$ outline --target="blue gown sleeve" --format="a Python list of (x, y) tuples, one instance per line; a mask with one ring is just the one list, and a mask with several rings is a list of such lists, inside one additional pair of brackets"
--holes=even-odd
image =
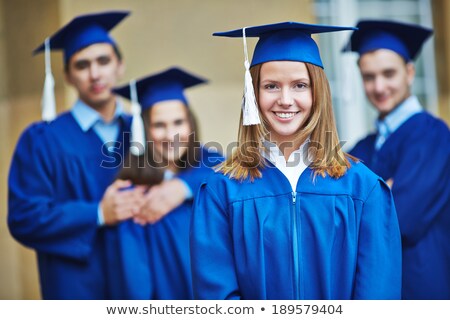
[(392, 195), (388, 186), (380, 179), (370, 193), (367, 199), (363, 202), (362, 207), (358, 244), (358, 252), (355, 282), (355, 287), (353, 297), (355, 299), (401, 299), (401, 239), (398, 221)]
[(205, 179), (206, 175), (212, 172), (209, 168), (191, 168), (180, 173), (177, 177), (178, 178), (184, 182), (194, 196), (196, 192), (203, 181)]
[(193, 285), (194, 299), (216, 299), (220, 300), (227, 299), (240, 299), (240, 295), (234, 265), (234, 258), (231, 233), (228, 217), (225, 207), (221, 202), (215, 192), (204, 183), (200, 188), (194, 205), (193, 218), (191, 221), (190, 240), (191, 264)]
[(59, 190), (55, 190), (52, 180), (52, 171), (58, 160), (53, 158), (48, 152), (48, 143), (42, 142), (45, 138), (42, 133), (45, 128), (38, 124), (27, 129), (20, 138), (13, 156), (8, 181), (9, 192), (8, 197), (8, 223), (10, 232), (15, 239), (25, 245), (43, 253), (53, 254), (69, 258), (81, 260), (87, 259), (94, 243), (97, 227), (97, 216), (98, 202), (74, 201), (56, 201)]
[(422, 138), (422, 143), (411, 144), (400, 153), (396, 171), (393, 176), (393, 193), (400, 223), (403, 241), (410, 246), (419, 242), (428, 231), (431, 225), (439, 219), (441, 214), (448, 214), (450, 194), (450, 133), (446, 127), (440, 130), (428, 131), (427, 136)]

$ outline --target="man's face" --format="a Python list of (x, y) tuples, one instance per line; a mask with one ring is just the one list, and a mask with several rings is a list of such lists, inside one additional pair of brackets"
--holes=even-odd
[(105, 43), (98, 43), (89, 46), (75, 53), (69, 60), (66, 73), (66, 79), (70, 84), (74, 86), (78, 93), (80, 99), (85, 103), (95, 109), (101, 108), (105, 105), (114, 100), (114, 96), (112, 89), (117, 83), (124, 71), (124, 66), (117, 56), (112, 45)]
[(359, 66), (363, 81), (365, 92), (369, 100), (378, 111), (382, 119), (410, 95), (410, 87), (413, 81), (415, 73), (414, 67), (412, 63), (406, 63), (401, 56), (391, 50), (383, 49), (373, 51), (364, 54), (360, 57)]

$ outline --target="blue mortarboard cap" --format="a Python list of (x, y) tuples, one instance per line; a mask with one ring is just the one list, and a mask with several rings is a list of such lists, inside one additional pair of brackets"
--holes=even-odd
[[(138, 102), (142, 107), (144, 109), (150, 108), (155, 103), (168, 100), (179, 100), (188, 105), (187, 99), (184, 94), (184, 89), (203, 83), (207, 82), (207, 80), (187, 72), (177, 67), (173, 67), (164, 71), (136, 80), (136, 90)], [(126, 85), (113, 90), (118, 94), (131, 100), (132, 96), (130, 85)]]
[[(50, 37), (50, 49), (55, 50), (59, 49), (64, 51), (64, 60), (66, 64), (72, 55), (76, 52), (90, 45), (97, 43), (109, 43), (115, 46), (115, 42), (108, 33), (114, 27), (130, 13), (129, 11), (110, 11), (98, 13), (78, 16)], [(41, 52), (45, 50), (45, 44), (43, 44), (33, 51), (34, 54)]]
[[(307, 62), (323, 68), (318, 47), (314, 40), (310, 37), (313, 34), (349, 30), (357, 30), (353, 27), (346, 27), (308, 24), (295, 22), (281, 22), (283, 23), (270, 24), (245, 28), (245, 37), (258, 37), (260, 38), (255, 48), (252, 61), (251, 66), (270, 61), (294, 61)], [(230, 31), (222, 32), (217, 32), (213, 34), (214, 36), (235, 37), (243, 37), (243, 28)]]
[(357, 52), (361, 55), (365, 53), (379, 49), (388, 49), (394, 51), (408, 61), (414, 60), (419, 52), (423, 44), (432, 34), (434, 30), (413, 24), (402, 23), (393, 21), (377, 20), (362, 20), (357, 25), (358, 31), (353, 32), (348, 43), (343, 49), (344, 52), (353, 51)]

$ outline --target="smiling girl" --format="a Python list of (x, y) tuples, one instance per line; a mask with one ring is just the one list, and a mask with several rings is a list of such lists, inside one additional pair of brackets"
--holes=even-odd
[[(134, 185), (146, 186), (149, 190), (144, 194), (143, 205), (133, 219), (122, 225), (120, 237), (113, 241), (117, 244), (113, 247), (117, 258), (117, 264), (111, 272), (110, 285), (116, 287), (118, 299), (192, 299), (192, 291), (189, 252), (189, 229), (193, 200), (202, 180), (214, 171), (210, 168), (224, 160), (221, 155), (201, 145), (198, 139), (196, 122), (184, 91), (207, 81), (178, 67), (172, 67), (166, 70), (147, 76), (135, 82), (136, 97), (142, 108), (141, 114), (145, 129), (146, 145), (143, 154), (139, 156), (129, 155), (129, 161), (120, 173), (119, 178), (131, 180)], [(120, 95), (133, 100), (132, 86), (127, 85), (114, 90)]]
[(247, 86), (241, 120), (238, 148), (201, 187), (195, 203), (190, 238), (194, 296), (199, 299), (400, 299), (401, 266), (400, 237), (396, 213), (389, 188), (380, 178), (341, 150), (333, 116), (330, 90), (317, 47), (311, 37), (312, 33), (348, 30), (352, 28), (312, 25), (290, 22), (241, 29), (215, 34), (219, 36), (238, 37), (245, 35), (260, 37), (250, 68), (257, 105), (252, 111), (248, 104), (251, 97)]

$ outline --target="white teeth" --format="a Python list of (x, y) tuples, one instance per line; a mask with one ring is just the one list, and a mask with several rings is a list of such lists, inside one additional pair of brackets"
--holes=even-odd
[(286, 119), (294, 117), (296, 113), (277, 113), (276, 111), (275, 115), (276, 113), (276, 116), (281, 118)]

